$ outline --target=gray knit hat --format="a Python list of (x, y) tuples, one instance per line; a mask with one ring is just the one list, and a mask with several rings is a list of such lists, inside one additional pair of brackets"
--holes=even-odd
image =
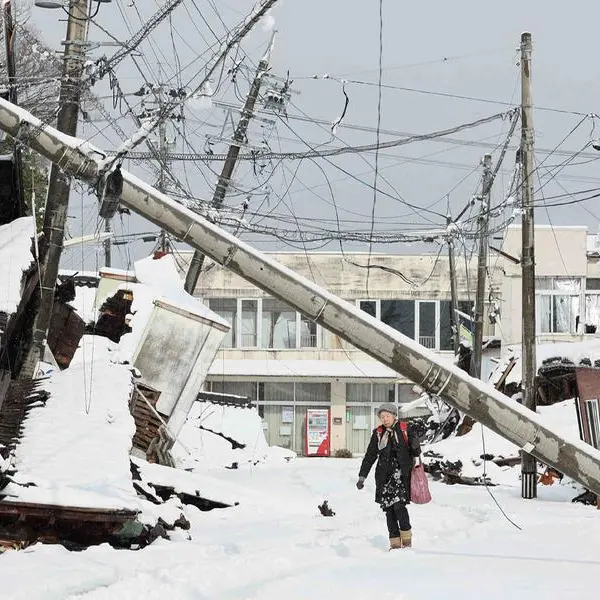
[(381, 412), (387, 412), (393, 414), (396, 418), (398, 415), (398, 409), (396, 405), (392, 403), (386, 402), (387, 403), (383, 403), (378, 407), (377, 412), (377, 416), (379, 416)]

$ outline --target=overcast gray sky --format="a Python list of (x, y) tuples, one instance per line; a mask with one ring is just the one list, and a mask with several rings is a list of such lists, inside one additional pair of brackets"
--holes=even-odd
[[(575, 155), (600, 131), (593, 132), (595, 119), (584, 116), (597, 111), (600, 83), (595, 55), (600, 4), (591, 0), (528, 2), (509, 0), (497, 5), (471, 1), (412, 3), (383, 0), (383, 80), (381, 128), (415, 134), (443, 129), (505, 111), (520, 100), (518, 48), (521, 31), (532, 31), (534, 45), (533, 76), (534, 120), (539, 174), (558, 173), (542, 190), (547, 197), (600, 187), (598, 163), (586, 155), (573, 158), (566, 169), (560, 166), (570, 158), (561, 154), (547, 155), (579, 124), (559, 149)], [(326, 147), (375, 143), (375, 133), (338, 128), (334, 139), (328, 125), (315, 125), (291, 118), (306, 115), (331, 123), (340, 117), (345, 102), (340, 81), (312, 77), (326, 74), (358, 83), (346, 83), (349, 104), (343, 123), (375, 128), (377, 120), (379, 36), (379, 3), (350, 0), (281, 0), (272, 13), (278, 34), (272, 61), (274, 73), (294, 80), (289, 122), (279, 121), (268, 139), (272, 150), (301, 151), (322, 144)], [(448, 208), (456, 215), (477, 189), (481, 174), (477, 166), (483, 152), (491, 151), (495, 159), (509, 124), (499, 121), (451, 137), (483, 144), (463, 145), (426, 141), (380, 152), (375, 230), (401, 231), (442, 225)], [(259, 176), (245, 165), (235, 175), (241, 190), (252, 190), (250, 211), (262, 213), (270, 210), (291, 222), (284, 227), (293, 228), (295, 218), (316, 218), (335, 230), (335, 206), (344, 228), (369, 228), (373, 203), (374, 154), (310, 161), (269, 164)], [(198, 84), (209, 43), (215, 42), (210, 29), (220, 36), (251, 10), (253, 3), (246, 0), (184, 0), (170, 22), (165, 20), (142, 46), (138, 61), (147, 79), (169, 78), (178, 71), (174, 49), (181, 65), (191, 64), (183, 71), (182, 84)], [(163, 3), (152, 0), (117, 0), (101, 6), (97, 21), (119, 40), (125, 40)], [(267, 46), (270, 34), (262, 24), (241, 45), (247, 56), (236, 89), (225, 73), (215, 98), (241, 104), (251, 72)], [(556, 225), (585, 224), (594, 232), (598, 226), (596, 199), (585, 203), (536, 210), (536, 220)], [(216, 135), (225, 115), (221, 109), (201, 110), (186, 110), (186, 138), (201, 153), (206, 134)], [(204, 164), (172, 167), (198, 198), (210, 199), (216, 175)], [(33, 8), (32, 17), (47, 43), (57, 48), (66, 28), (60, 12)], [(102, 123), (85, 124), (80, 132), (101, 147), (119, 144), (119, 138)], [(144, 80), (129, 58), (116, 69), (124, 93), (135, 92)], [(500, 203), (506, 192), (515, 155), (510, 152), (493, 191), (494, 204)], [(116, 262), (121, 264), (143, 255), (152, 245), (140, 243), (115, 249)], [(93, 216), (80, 219), (81, 208), (74, 205), (70, 222), (73, 235), (94, 228)], [(117, 232), (156, 229), (135, 216), (116, 226)], [(280, 242), (246, 234), (242, 237), (266, 249), (292, 249)], [(378, 251), (413, 252), (416, 247), (377, 245)], [(76, 268), (82, 259), (80, 252), (65, 256), (65, 267)], [(181, 132), (174, 132), (178, 151), (187, 151)], [(108, 39), (93, 25), (89, 32), (92, 40)], [(115, 48), (94, 49), (91, 57), (113, 54)], [(118, 121), (128, 134), (135, 129), (131, 120)], [(104, 82), (93, 90), (102, 97), (109, 92)], [(258, 143), (264, 130), (254, 127), (252, 142)], [(150, 182), (153, 176), (137, 167), (131, 168)], [(85, 264), (90, 265), (95, 249), (86, 249)], [(345, 244), (345, 249), (367, 249), (367, 245)], [(272, 188), (269, 196), (260, 193), (266, 181)], [(242, 192), (227, 201), (239, 205)], [(418, 89), (428, 93), (409, 92), (398, 87)], [(212, 168), (217, 174), (222, 164), (213, 162)], [(217, 153), (227, 148), (222, 144), (214, 147)], [(506, 222), (506, 211), (496, 221)], [(384, 141), (398, 136), (381, 135)]]

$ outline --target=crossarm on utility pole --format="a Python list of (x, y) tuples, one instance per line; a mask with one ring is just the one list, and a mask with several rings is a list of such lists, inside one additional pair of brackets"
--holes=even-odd
[[(489, 385), (468, 375), (456, 366), (440, 363), (440, 357), (411, 339), (265, 255), (128, 173), (124, 172), (122, 203), (142, 216), (276, 298), (281, 300), (390, 368), (462, 411), (500, 435), (581, 484), (596, 494), (600, 494), (600, 451), (580, 440), (566, 439), (543, 422), (540, 416), (502, 394)], [(95, 150), (82, 141), (62, 134), (50, 127), (40, 128), (40, 121), (20, 108), (0, 99), (0, 128), (52, 161), (60, 164), (65, 172), (93, 186), (99, 177), (99, 164)]]

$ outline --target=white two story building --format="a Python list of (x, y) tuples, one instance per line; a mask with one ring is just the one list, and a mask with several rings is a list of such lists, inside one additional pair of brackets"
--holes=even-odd
[[(267, 296), (259, 289), (226, 269), (207, 261), (195, 291), (211, 309), (229, 321), (232, 328), (210, 370), (208, 380), (211, 391), (247, 396), (255, 402), (263, 420), (268, 442), (304, 453), (306, 413), (309, 408), (329, 408), (331, 417), (331, 450), (347, 448), (356, 453), (363, 453), (375, 421), (374, 407), (385, 400), (401, 404), (415, 399), (414, 383), (372, 359), (275, 298)], [(272, 253), (273, 258), (402, 332), (453, 361), (450, 315), (450, 282), (447, 256), (372, 255), (371, 263), (385, 266), (390, 270), (371, 269), (367, 280), (367, 269), (359, 267), (367, 263), (368, 255), (318, 252), (299, 253)], [(469, 260), (467, 273), (464, 258), (457, 278), (460, 309), (468, 315), (472, 310), (476, 278), (476, 259)], [(490, 269), (492, 297), (498, 297), (502, 282), (500, 269)], [(487, 336), (495, 336), (494, 326), (488, 325)]]

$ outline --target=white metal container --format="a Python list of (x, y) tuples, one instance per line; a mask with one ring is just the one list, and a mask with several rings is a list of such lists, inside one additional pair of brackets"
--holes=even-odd
[(190, 303), (186, 302), (184, 307), (173, 301), (161, 298), (154, 300), (152, 311), (141, 336), (133, 352), (133, 364), (141, 373), (140, 383), (161, 392), (156, 407), (157, 411), (166, 417), (170, 432), (175, 436), (179, 433), (196, 398), (203, 385), (208, 371), (225, 336), (230, 328), (228, 323), (199, 302), (193, 301), (196, 306), (190, 307)]

